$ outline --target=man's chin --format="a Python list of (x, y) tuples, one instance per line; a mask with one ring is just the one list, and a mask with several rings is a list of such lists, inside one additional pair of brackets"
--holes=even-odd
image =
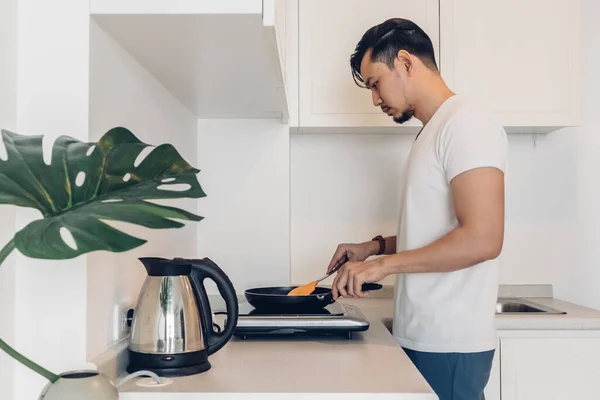
[(413, 113), (403, 113), (398, 117), (394, 117), (393, 120), (398, 124), (402, 124), (408, 121), (413, 117)]

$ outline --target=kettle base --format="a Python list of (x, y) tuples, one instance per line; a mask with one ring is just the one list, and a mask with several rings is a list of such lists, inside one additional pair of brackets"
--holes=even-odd
[(131, 373), (143, 370), (148, 370), (162, 377), (179, 377), (193, 375), (208, 371), (211, 367), (206, 350), (187, 353), (173, 354), (158, 354), (142, 353), (128, 350), (129, 356), (129, 363), (127, 367), (127, 372)]

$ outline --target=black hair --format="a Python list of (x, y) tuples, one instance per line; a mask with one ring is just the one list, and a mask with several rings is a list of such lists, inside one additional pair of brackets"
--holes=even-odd
[(395, 58), (400, 50), (404, 50), (416, 56), (430, 69), (438, 72), (438, 68), (435, 59), (433, 45), (429, 36), (416, 24), (410, 20), (399, 18), (391, 18), (378, 25), (372, 27), (366, 31), (356, 46), (354, 53), (350, 56), (350, 63), (354, 80), (358, 86), (364, 87), (364, 80), (360, 73), (360, 66), (363, 58), (369, 49), (371, 49), (371, 60), (385, 63), (388, 67), (393, 68)]

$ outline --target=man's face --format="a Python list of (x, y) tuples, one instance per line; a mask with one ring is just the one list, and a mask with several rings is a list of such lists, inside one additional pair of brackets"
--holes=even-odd
[(392, 117), (395, 122), (401, 124), (411, 119), (414, 114), (414, 110), (408, 103), (406, 99), (407, 91), (407, 86), (405, 83), (407, 80), (406, 71), (402, 68), (397, 59), (394, 68), (390, 68), (384, 63), (371, 61), (370, 49), (363, 58), (360, 71), (366, 85), (371, 91), (374, 106), (381, 108), (383, 112)]

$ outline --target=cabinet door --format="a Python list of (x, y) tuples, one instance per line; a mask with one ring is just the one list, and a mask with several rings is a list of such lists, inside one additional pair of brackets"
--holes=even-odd
[(512, 338), (502, 339), (501, 350), (501, 386), (502, 400), (540, 399), (549, 400), (580, 399), (600, 399), (600, 338)]
[(579, 0), (443, 0), (440, 9), (442, 75), (453, 91), (472, 98), (499, 117), (501, 123), (508, 127), (539, 127), (576, 125), (579, 119), (580, 63)]
[(284, 81), (286, 77), (286, 50), (287, 39), (286, 35), (287, 11), (286, 7), (287, 5), (287, 0), (263, 0), (263, 24), (267, 27), (272, 27), (274, 32), (273, 38), (274, 37), (276, 52), (277, 52), (276, 56), (279, 63), (282, 76)]
[(497, 348), (495, 352), (489, 379), (484, 392), (486, 400), (501, 400), (501, 389), (500, 366), (500, 355), (501, 357), (500, 341), (498, 340)]
[[(437, 57), (439, 49), (439, 4), (437, 0), (299, 0), (299, 129), (314, 127), (393, 127), (398, 125), (378, 108), (373, 106), (370, 90), (357, 87), (352, 78), (349, 59), (362, 35), (371, 27), (393, 17), (399, 17), (409, 19), (419, 25), (431, 37)], [(414, 126), (421, 123), (413, 119), (410, 123)]]
[(277, 82), (275, 89), (278, 102), (282, 105), (282, 121), (288, 124), (290, 115), (290, 108), (286, 89), (287, 73), (287, 44), (288, 40), (287, 33), (287, 18), (288, 20), (287, 0), (263, 0), (263, 24), (266, 29), (266, 33), (265, 37), (270, 43), (270, 55), (273, 62), (274, 72)]

